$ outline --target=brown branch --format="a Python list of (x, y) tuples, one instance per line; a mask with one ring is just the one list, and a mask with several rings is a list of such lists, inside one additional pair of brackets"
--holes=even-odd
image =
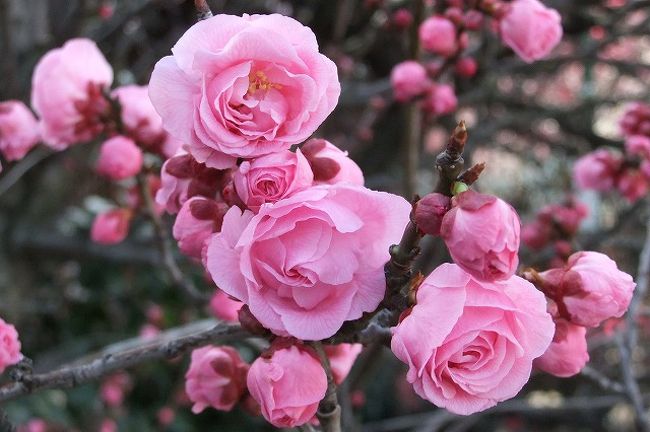
[(207, 19), (213, 16), (212, 12), (206, 0), (195, 0), (194, 2), (196, 10), (197, 10), (197, 20), (199, 21)]
[(313, 342), (311, 345), (318, 355), (327, 377), (327, 390), (325, 395), (318, 406), (317, 416), (320, 422), (323, 432), (342, 432), (341, 425), (341, 408), (338, 402), (336, 387), (330, 364), (329, 359), (324, 350), (323, 345), (319, 342)]

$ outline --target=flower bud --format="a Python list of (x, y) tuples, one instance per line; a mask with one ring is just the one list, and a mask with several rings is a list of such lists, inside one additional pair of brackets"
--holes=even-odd
[(110, 245), (120, 243), (125, 239), (128, 234), (132, 212), (127, 209), (115, 209), (97, 215), (94, 220), (91, 229), (91, 240), (99, 244)]
[(441, 16), (431, 16), (422, 23), (419, 28), (419, 37), (422, 47), (429, 52), (440, 55), (444, 57), (449, 57), (456, 53), (458, 47), (456, 41), (456, 27), (453, 22), (446, 18)]
[(395, 65), (391, 73), (390, 79), (395, 99), (399, 102), (406, 102), (424, 93), (430, 85), (426, 69), (419, 62), (408, 60)]
[(0, 151), (7, 161), (12, 161), (22, 159), (40, 140), (37, 120), (29, 109), (20, 101), (12, 100), (0, 103)]
[(102, 144), (97, 162), (96, 169), (99, 174), (114, 180), (122, 180), (134, 176), (140, 172), (143, 162), (143, 154), (140, 148), (129, 138), (122, 136), (116, 136), (109, 139)]
[(544, 354), (540, 357), (534, 360), (534, 366), (550, 374), (560, 377), (569, 377), (578, 374), (589, 360), (589, 355), (587, 350), (586, 333), (586, 328), (578, 325), (573, 324), (563, 319), (555, 319), (555, 334), (552, 342)]
[(418, 227), (418, 229), (426, 234), (436, 236), (440, 235), (440, 229), (444, 215), (451, 209), (451, 200), (448, 196), (438, 193), (431, 193), (419, 200), (415, 208), (415, 221)]

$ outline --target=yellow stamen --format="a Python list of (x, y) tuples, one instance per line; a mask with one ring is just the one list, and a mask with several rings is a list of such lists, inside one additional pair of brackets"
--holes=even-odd
[(282, 85), (270, 82), (266, 74), (262, 71), (258, 71), (249, 75), (249, 83), (248, 94), (254, 94), (258, 90), (266, 91), (272, 88), (277, 89), (281, 89)]

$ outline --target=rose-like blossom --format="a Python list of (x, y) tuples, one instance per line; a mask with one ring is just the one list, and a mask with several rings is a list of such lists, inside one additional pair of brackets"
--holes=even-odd
[(332, 336), (346, 321), (358, 318), (365, 312), (374, 310), (384, 297), (385, 285), (383, 266), (389, 258), (388, 247), (398, 241), (408, 221), (410, 206), (402, 197), (347, 184), (341, 183), (334, 185), (314, 186), (268, 206), (263, 206), (257, 215), (232, 207), (225, 216), (221, 232), (213, 236), (208, 244), (206, 266), (217, 286), (228, 294), (246, 303), (257, 320), (264, 326), (280, 336), (291, 335), (304, 340), (319, 340)]
[(554, 327), (551, 316), (547, 313), (544, 295), (524, 279), (514, 276), (504, 281), (490, 282), (476, 280), (455, 264), (442, 264), (427, 277), (418, 289), (416, 296), (417, 303), (410, 312), (393, 330), (391, 349), (398, 358), (409, 366), (407, 378), (418, 395), (454, 413), (465, 415), (484, 410), (515, 396), (529, 379), (533, 360), (545, 352), (553, 337)]
[(110, 407), (117, 407), (122, 405), (126, 394), (132, 388), (132, 383), (129, 375), (124, 372), (118, 372), (106, 378), (102, 383), (100, 390), (100, 397), (105, 404)]
[(637, 155), (650, 160), (650, 136), (638, 135), (631, 135), (626, 138), (625, 143), (625, 148), (626, 152), (632, 155)]
[(603, 192), (611, 190), (614, 186), (623, 161), (622, 156), (618, 153), (604, 149), (600, 149), (583, 156), (577, 160), (573, 168), (573, 177), (577, 186), (582, 189), (591, 189)]
[(211, 299), (209, 304), (209, 308), (211, 312), (215, 317), (224, 321), (235, 322), (238, 320), (238, 313), (243, 305), (243, 303), (231, 298), (221, 290), (216, 290)]
[(634, 102), (629, 104), (621, 118), (619, 123), (622, 134), (626, 137), (629, 137), (635, 135), (639, 135), (650, 136), (650, 105), (640, 102)]
[(646, 195), (650, 186), (647, 177), (642, 171), (635, 169), (625, 169), (620, 175), (618, 179), (617, 186), (618, 191), (631, 203), (635, 202)]
[(439, 116), (453, 113), (457, 109), (458, 101), (454, 89), (450, 85), (444, 84), (438, 84), (431, 86), (424, 101), (424, 109), (433, 114)]
[(560, 318), (555, 320), (555, 334), (552, 342), (549, 347), (543, 355), (534, 361), (534, 366), (539, 369), (553, 375), (560, 377), (569, 377), (578, 374), (589, 360), (586, 338), (586, 327), (576, 325)]
[(252, 397), (259, 403), (262, 414), (267, 421), (278, 428), (289, 428), (302, 425), (310, 421), (315, 415), (320, 401), (325, 395), (327, 388), (327, 379), (324, 370), (314, 354), (306, 348), (294, 345), (286, 348), (275, 349), (270, 356), (263, 355), (254, 361), (250, 368), (247, 378), (247, 386)]
[(96, 170), (99, 174), (114, 180), (122, 180), (134, 176), (140, 172), (143, 162), (143, 155), (142, 151), (135, 143), (132, 139), (119, 135), (109, 139), (102, 144), (96, 166)]
[(307, 159), (312, 169), (315, 184), (333, 184), (345, 182), (361, 186), (364, 184), (364, 177), (362, 171), (358, 165), (348, 156), (348, 152), (340, 149), (336, 146), (328, 141), (323, 139), (314, 138), (309, 140), (302, 146), (301, 150)]
[(168, 132), (190, 146), (190, 151), (198, 161), (215, 168), (228, 168), (234, 166), (238, 157), (250, 158), (279, 151), (304, 140), (315, 131), (336, 106), (340, 92), (336, 66), (326, 57), (319, 53), (315, 36), (311, 30), (290, 17), (275, 14), (244, 16), (219, 15), (197, 22), (183, 35), (172, 49), (173, 56), (165, 57), (156, 64), (149, 85), (150, 100), (163, 119), (163, 125)]
[(172, 232), (173, 236), (177, 241), (181, 252), (191, 257), (201, 259), (204, 246), (206, 242), (212, 233), (220, 231), (224, 215), (229, 207), (224, 203), (201, 197), (193, 197), (185, 202), (176, 217)]
[(456, 38), (456, 27), (448, 18), (433, 15), (422, 22), (419, 28), (419, 39), (421, 44), (424, 49), (430, 52), (446, 57), (452, 56), (458, 49)]
[(63, 47), (51, 50), (41, 58), (35, 68), (32, 80), (32, 106), (40, 118), (42, 136), (45, 143), (58, 150), (64, 149), (70, 145), (83, 141), (91, 140), (104, 128), (102, 118), (110, 107), (102, 94), (103, 89), (108, 88), (114, 79), (112, 69), (94, 42), (88, 39), (72, 39), (65, 43)]
[(619, 270), (615, 262), (607, 256), (601, 253), (588, 251), (580, 251), (570, 256), (564, 268), (553, 268), (537, 275), (535, 280), (539, 282), (546, 295), (555, 301), (561, 316), (575, 324), (587, 327), (596, 327), (604, 320), (615, 317), (621, 317), (628, 308), (634, 289), (636, 285), (630, 275)]
[(514, 50), (517, 55), (526, 62), (530, 63), (546, 57), (561, 40), (563, 33), (560, 14), (554, 9), (547, 7), (538, 0), (515, 0), (508, 6), (504, 15), (499, 22), (499, 30), (504, 43)]
[(247, 207), (257, 213), (263, 203), (273, 203), (298, 191), (312, 186), (313, 180), (313, 174), (309, 163), (299, 149), (295, 152), (285, 150), (267, 155), (248, 161), (242, 162), (233, 176), (234, 183), (236, 191), (243, 202)]
[(193, 404), (192, 412), (197, 414), (203, 411), (207, 406), (223, 411), (230, 411), (243, 395), (246, 387), (246, 376), (250, 366), (242, 360), (238, 352), (233, 348), (226, 346), (206, 346), (195, 350), (191, 353), (191, 362), (185, 377), (185, 391)]
[(325, 345), (324, 350), (327, 355), (335, 382), (338, 385), (344, 381), (352, 368), (358, 356), (364, 347), (360, 344), (353, 344), (343, 343), (345, 344), (329, 345)]
[(99, 244), (110, 245), (120, 243), (125, 239), (128, 234), (132, 212), (127, 209), (115, 209), (97, 215), (94, 220), (91, 229), (91, 240)]
[(504, 201), (494, 196), (482, 194), (469, 190), (454, 197), (452, 201), (453, 208), (444, 216), (440, 232), (441, 236), (444, 240), (455, 263), (478, 279), (489, 280), (507, 279), (515, 273), (518, 263), (518, 251), (520, 243), (520, 220), (515, 210)]
[(416, 206), (414, 215), (416, 223), (420, 231), (430, 235), (436, 236), (440, 235), (440, 229), (444, 215), (451, 209), (451, 200), (448, 196), (438, 193), (431, 193), (419, 200)]
[(400, 102), (406, 102), (417, 96), (421, 95), (429, 88), (431, 84), (427, 76), (427, 72), (424, 66), (417, 61), (407, 60), (394, 66), (391, 72), (390, 79), (395, 99)]
[(0, 375), (9, 366), (16, 364), (22, 359), (21, 348), (21, 344), (18, 337), (18, 333), (13, 325), (6, 322), (0, 318)]
[(0, 102), (0, 151), (7, 161), (12, 161), (21, 159), (40, 141), (38, 122), (30, 110), (22, 102), (15, 100)]

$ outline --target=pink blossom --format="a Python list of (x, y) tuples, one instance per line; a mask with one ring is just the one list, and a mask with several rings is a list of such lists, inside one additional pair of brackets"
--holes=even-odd
[(433, 236), (439, 236), (443, 218), (446, 213), (451, 209), (451, 200), (448, 196), (438, 193), (431, 193), (419, 200), (416, 206), (414, 215), (416, 223), (420, 231)]
[(119, 135), (105, 141), (101, 146), (99, 157), (97, 161), (96, 170), (99, 174), (114, 180), (122, 180), (134, 176), (140, 172), (143, 162), (143, 154), (140, 148), (129, 138)]
[(176, 217), (172, 232), (174, 237), (178, 242), (179, 247), (182, 252), (187, 255), (194, 258), (201, 259), (203, 249), (207, 241), (212, 234), (221, 230), (223, 218), (229, 207), (224, 203), (201, 197), (193, 197), (184, 203)]
[(391, 72), (390, 79), (395, 99), (400, 102), (406, 102), (417, 96), (421, 95), (428, 89), (431, 84), (428, 78), (425, 67), (417, 61), (409, 60), (400, 63), (394, 66)]
[(18, 333), (13, 325), (6, 322), (0, 318), (0, 375), (9, 366), (16, 364), (22, 359), (22, 355), (20, 352), (21, 348), (21, 344), (18, 337)]
[(338, 385), (342, 383), (350, 372), (358, 356), (364, 347), (360, 344), (353, 344), (343, 343), (345, 344), (331, 345), (325, 345), (324, 348), (330, 363), (330, 365), (335, 382)]
[(333, 144), (326, 140), (315, 138), (309, 140), (302, 146), (301, 150), (309, 162), (313, 172), (315, 184), (333, 184), (346, 182), (356, 185), (363, 186), (364, 182), (364, 177), (361, 169), (348, 155), (348, 151), (343, 151)]
[(640, 156), (647, 159), (650, 159), (650, 136), (638, 135), (631, 135), (626, 138), (625, 143), (625, 149), (628, 154)]
[(534, 366), (550, 374), (560, 377), (569, 377), (578, 374), (589, 360), (586, 338), (586, 328), (571, 323), (561, 318), (555, 320), (555, 335), (552, 342), (544, 354), (534, 361)]
[(197, 160), (211, 167), (224, 169), (234, 166), (238, 157), (250, 158), (286, 149), (310, 136), (333, 110), (338, 100), (340, 89), (335, 64), (319, 52), (315, 36), (311, 30), (290, 17), (274, 14), (245, 16), (218, 15), (195, 24), (183, 35), (172, 49), (173, 56), (164, 57), (155, 67), (149, 86), (151, 101), (162, 118), (165, 129), (174, 136), (190, 146), (190, 151)]
[(18, 427), (18, 432), (46, 432), (48, 427), (47, 422), (40, 418), (32, 418), (25, 424)]
[(456, 62), (455, 66), (455, 70), (457, 74), (463, 77), (470, 78), (472, 77), (477, 73), (478, 65), (475, 59), (471, 57), (462, 57)]
[(288, 428), (302, 425), (310, 421), (315, 415), (320, 401), (325, 395), (327, 388), (327, 379), (324, 371), (320, 363), (312, 352), (306, 348), (294, 345), (286, 348), (275, 349), (270, 356), (262, 356), (255, 360), (250, 368), (247, 379), (248, 389), (251, 395), (259, 404), (264, 418), (273, 425), (280, 428)]
[(551, 238), (552, 233), (551, 226), (550, 226), (537, 220), (532, 222), (524, 224), (521, 229), (521, 240), (525, 245), (534, 250), (540, 250), (548, 244)]
[(458, 48), (456, 40), (456, 27), (449, 19), (439, 16), (434, 15), (423, 21), (419, 28), (419, 39), (423, 48), (428, 51), (445, 57), (449, 57), (456, 53)]
[(432, 86), (431, 87), (424, 101), (424, 109), (435, 115), (441, 116), (453, 113), (457, 109), (458, 101), (453, 87), (445, 84), (437, 84)]
[(499, 24), (500, 33), (504, 43), (514, 50), (519, 57), (528, 63), (544, 58), (551, 52), (560, 41), (563, 33), (560, 14), (555, 10), (547, 7), (538, 0), (514, 0), (508, 7)]
[(374, 310), (384, 297), (385, 285), (383, 266), (389, 257), (388, 247), (398, 241), (408, 221), (410, 205), (401, 197), (348, 184), (316, 186), (297, 193), (270, 206), (263, 206), (257, 215), (232, 207), (225, 216), (221, 233), (214, 235), (208, 244), (206, 266), (217, 286), (228, 294), (246, 303), (257, 320), (264, 326), (280, 336), (291, 335), (304, 340), (318, 340), (332, 336), (345, 321), (358, 318), (365, 312)]
[(487, 409), (504, 400), (514, 397), (529, 379), (533, 360), (545, 352), (553, 337), (554, 327), (551, 316), (547, 313), (544, 295), (528, 282), (516, 276), (503, 281), (489, 282), (476, 280), (455, 264), (442, 264), (427, 277), (417, 291), (417, 302), (409, 314), (393, 329), (391, 349), (398, 358), (409, 366), (407, 379), (421, 397), (456, 414), (466, 415)]
[(635, 169), (625, 169), (620, 175), (618, 179), (617, 188), (622, 195), (631, 203), (635, 202), (646, 195), (650, 186), (647, 177), (642, 171)]
[(650, 136), (650, 105), (640, 102), (633, 102), (628, 105), (620, 120), (620, 128), (622, 133), (626, 138), (634, 135), (639, 135)]
[(160, 333), (160, 328), (156, 325), (150, 323), (146, 323), (140, 327), (139, 334), (140, 337), (145, 340), (151, 340), (157, 337)]
[(88, 141), (95, 137), (103, 128), (102, 118), (110, 107), (101, 92), (110, 86), (113, 80), (113, 73), (112, 69), (94, 42), (88, 39), (72, 39), (65, 43), (63, 47), (54, 49), (45, 54), (36, 65), (32, 79), (32, 106), (41, 119), (42, 135), (44, 142), (59, 151), (71, 145), (83, 141)]
[(267, 155), (248, 161), (242, 162), (233, 176), (234, 185), (239, 196), (245, 205), (254, 212), (258, 211), (262, 204), (273, 203), (294, 193), (312, 186), (313, 180), (313, 173), (307, 160), (299, 149), (295, 152), (285, 150)]
[(243, 305), (243, 303), (231, 298), (221, 290), (216, 290), (211, 299), (209, 305), (210, 311), (215, 317), (224, 321), (233, 322), (238, 321), (238, 313)]
[(103, 382), (100, 389), (100, 395), (103, 402), (110, 407), (117, 407), (122, 405), (124, 400), (125, 394), (130, 390), (132, 385), (131, 380), (128, 374), (124, 372), (118, 372), (106, 378)]
[(611, 190), (615, 186), (617, 176), (622, 164), (622, 158), (620, 154), (604, 149), (600, 149), (583, 156), (576, 161), (573, 170), (573, 174), (574, 180), (577, 186), (582, 189), (591, 189), (603, 192)]
[(444, 240), (455, 263), (476, 278), (482, 280), (493, 280), (506, 279), (513, 275), (518, 265), (518, 251), (520, 243), (520, 220), (515, 210), (504, 201), (494, 196), (481, 194), (470, 190), (462, 193), (453, 198), (452, 202), (453, 208), (444, 216), (441, 228), (441, 236)]
[(602, 321), (614, 317), (621, 317), (628, 308), (634, 289), (636, 285), (630, 275), (619, 270), (615, 262), (607, 256), (601, 253), (588, 251), (580, 251), (570, 256), (565, 267), (551, 269), (537, 275), (541, 287), (547, 295), (556, 302), (561, 316), (575, 324), (587, 327), (597, 327)]
[(407, 8), (401, 8), (396, 10), (393, 14), (391, 18), (393, 23), (395, 27), (402, 30), (410, 27), (414, 19), (412, 14)]
[(161, 426), (166, 427), (173, 423), (176, 416), (176, 414), (173, 408), (169, 406), (164, 406), (158, 410), (157, 414), (157, 418), (158, 422)]
[(99, 432), (118, 432), (118, 428), (117, 424), (114, 420), (109, 418), (105, 418), (102, 422), (99, 429)]
[(127, 209), (115, 209), (97, 215), (94, 220), (91, 229), (91, 240), (97, 243), (107, 245), (116, 244), (122, 242), (128, 234), (130, 222), (133, 213)]
[(15, 100), (0, 102), (0, 151), (7, 161), (12, 161), (22, 159), (40, 140), (39, 130), (37, 121), (33, 114), (22, 102)]
[(238, 352), (233, 348), (226, 346), (206, 346), (192, 351), (190, 366), (186, 374), (185, 391), (193, 403), (192, 412), (196, 414), (200, 413), (208, 406), (223, 411), (230, 411), (244, 394), (246, 383), (246, 377), (249, 367), (241, 358)]

